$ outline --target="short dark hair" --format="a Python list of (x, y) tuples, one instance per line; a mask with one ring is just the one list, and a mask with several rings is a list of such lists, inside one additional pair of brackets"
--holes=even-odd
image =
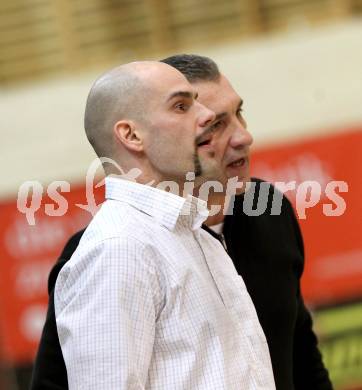
[(220, 72), (216, 63), (211, 59), (207, 57), (198, 55), (188, 54), (177, 54), (179, 55), (174, 55), (161, 60), (159, 61), (169, 65), (175, 68), (183, 74), (187, 79), (190, 83), (201, 81), (218, 81), (220, 77)]

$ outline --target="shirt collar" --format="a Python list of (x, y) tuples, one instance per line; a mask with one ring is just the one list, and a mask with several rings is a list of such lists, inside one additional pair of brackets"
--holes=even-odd
[(208, 215), (207, 203), (200, 199), (189, 195), (185, 198), (179, 196), (151, 186), (141, 184), (123, 179), (112, 177), (106, 177), (105, 181), (106, 195), (106, 199), (111, 199), (124, 202), (147, 214), (154, 218), (162, 225), (170, 230), (174, 229), (177, 223), (186, 225), (193, 230), (200, 228), (202, 224), (206, 219)]

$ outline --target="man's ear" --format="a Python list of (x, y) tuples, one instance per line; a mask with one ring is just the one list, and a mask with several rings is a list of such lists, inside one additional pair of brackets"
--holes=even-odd
[(118, 143), (119, 141), (123, 146), (132, 151), (138, 152), (143, 150), (143, 142), (141, 134), (136, 125), (132, 120), (121, 120), (116, 122), (113, 128), (114, 135)]

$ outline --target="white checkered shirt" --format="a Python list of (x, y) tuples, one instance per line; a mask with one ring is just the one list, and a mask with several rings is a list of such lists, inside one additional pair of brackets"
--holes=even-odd
[(55, 289), (55, 310), (58, 333), (68, 375), (69, 390), (118, 390), (122, 389), (193, 390), (248, 390), (275, 389), (268, 347), (253, 304), (242, 279), (237, 273), (231, 260), (219, 242), (200, 227), (207, 214), (205, 203), (191, 196), (186, 199), (151, 187), (114, 178), (106, 178), (106, 200), (85, 232), (75, 253), (59, 274)]

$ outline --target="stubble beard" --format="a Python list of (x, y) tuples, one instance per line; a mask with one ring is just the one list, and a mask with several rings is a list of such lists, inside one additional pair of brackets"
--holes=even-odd
[(194, 154), (194, 167), (195, 177), (198, 177), (202, 175), (202, 168), (200, 160), (198, 155), (196, 151)]

